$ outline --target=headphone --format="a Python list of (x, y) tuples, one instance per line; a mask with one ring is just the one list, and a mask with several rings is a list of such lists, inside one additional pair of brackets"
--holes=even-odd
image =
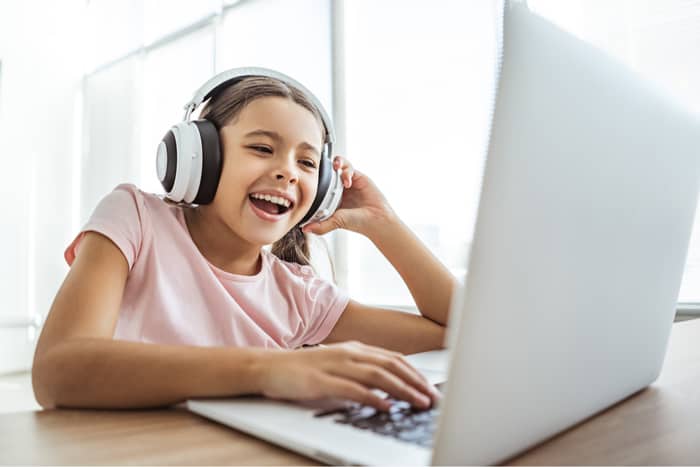
[(246, 77), (261, 76), (276, 79), (303, 92), (320, 113), (326, 133), (321, 154), (317, 192), (309, 210), (299, 223), (300, 228), (311, 222), (324, 220), (331, 216), (341, 202), (343, 188), (339, 171), (332, 170), (332, 146), (336, 139), (331, 120), (319, 101), (309, 90), (293, 79), (281, 73), (269, 69), (254, 67), (247, 67), (228, 70), (214, 76), (196, 91), (192, 99), (184, 106), (185, 114), (183, 121), (171, 127), (162, 139), (157, 148), (156, 167), (158, 178), (166, 193), (166, 197), (174, 202), (199, 205), (211, 203), (216, 193), (221, 173), (222, 157), (218, 131), (213, 122), (205, 119), (190, 120), (191, 113), (205, 101), (227, 86), (232, 86)]

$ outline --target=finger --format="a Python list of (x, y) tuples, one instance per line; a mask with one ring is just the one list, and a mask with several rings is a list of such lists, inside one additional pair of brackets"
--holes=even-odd
[(352, 180), (355, 172), (353, 167), (351, 163), (346, 159), (341, 156), (335, 156), (333, 163), (334, 170), (340, 171), (341, 182), (345, 188), (350, 188), (352, 185)]
[(425, 394), (429, 396), (434, 404), (438, 402), (442, 398), (442, 394), (440, 392), (427, 378), (423, 373), (416, 369), (402, 354), (397, 357), (398, 364), (404, 366), (413, 376), (414, 374), (418, 381), (412, 384), (418, 388)]
[(374, 355), (365, 353), (360, 350), (360, 358), (382, 367), (391, 372), (397, 375), (417, 389), (430, 397), (433, 402), (437, 402), (441, 397), (440, 393), (427, 379), (423, 374), (414, 367), (410, 363), (402, 354), (377, 347), (360, 344), (362, 346), (373, 351)]
[(345, 378), (330, 375), (326, 375), (321, 378), (320, 383), (322, 387), (321, 391), (325, 397), (337, 397), (352, 400), (356, 402), (374, 407), (379, 410), (388, 411), (392, 403), (376, 394), (367, 387)]
[(306, 233), (311, 233), (319, 235), (322, 235), (336, 229), (342, 228), (342, 220), (335, 214), (327, 219), (323, 221), (318, 221), (305, 225), (301, 230)]
[(433, 384), (417, 369), (408, 361), (404, 355), (397, 353), (388, 356), (389, 365), (394, 364), (404, 369), (413, 378), (410, 382), (424, 393), (430, 396), (433, 402), (437, 402), (441, 397), (441, 394)]
[(351, 379), (366, 386), (380, 389), (397, 399), (406, 401), (419, 408), (428, 408), (431, 403), (430, 398), (405, 381), (401, 378), (380, 366), (367, 363), (361, 363), (357, 362), (340, 366), (332, 370), (332, 374)]
[(354, 173), (353, 169), (351, 168), (347, 168), (342, 170), (341, 176), (341, 180), (343, 184), (344, 188), (348, 189), (351, 188), (352, 184), (352, 180)]
[(386, 369), (399, 377), (423, 394), (428, 396), (432, 402), (437, 402), (441, 397), (439, 391), (429, 382), (425, 376), (408, 362), (402, 355), (394, 356), (390, 354), (389, 356), (379, 357), (370, 357), (370, 361), (374, 364)]
[[(406, 358), (403, 354), (380, 347), (365, 344), (361, 342), (355, 342), (356, 346), (356, 351), (359, 356), (372, 358), (373, 354), (382, 356), (389, 360), (394, 360), (412, 374), (413, 374), (420, 380), (426, 383), (428, 382), (427, 378), (420, 373)], [(378, 360), (374, 363), (380, 363)]]
[(335, 170), (341, 169), (344, 165), (348, 164), (347, 159), (341, 156), (337, 155), (336, 155), (333, 160), (333, 166)]

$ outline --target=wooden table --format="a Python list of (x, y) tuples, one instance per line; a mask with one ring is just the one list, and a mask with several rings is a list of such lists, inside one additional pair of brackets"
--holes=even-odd
[[(219, 465), (308, 465), (316, 462), (242, 433), (208, 421), (181, 409), (135, 411), (59, 410), (18, 413), (0, 415), (0, 464), (90, 464), (189, 465), (196, 464)], [(700, 319), (674, 324), (667, 358), (660, 378), (648, 388), (596, 416), (561, 434), (509, 462), (517, 465), (608, 464), (634, 464), (677, 465), (700, 464)]]

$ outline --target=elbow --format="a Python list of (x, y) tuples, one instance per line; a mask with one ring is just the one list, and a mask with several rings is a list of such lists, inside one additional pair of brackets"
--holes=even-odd
[(47, 347), (38, 346), (34, 356), (31, 373), (34, 396), (39, 405), (46, 409), (53, 409), (59, 407), (65, 402), (65, 397), (75, 390), (76, 382), (71, 368), (72, 350), (71, 346), (61, 343)]
[(446, 341), (447, 331), (447, 327), (441, 324), (426, 318), (427, 326), (422, 330), (421, 339), (423, 342), (423, 348), (418, 350), (413, 350), (413, 353), (426, 351), (441, 350), (447, 348)]
[(447, 330), (446, 326), (441, 325), (439, 331), (439, 337), (436, 349), (439, 350), (443, 350), (447, 348)]
[(45, 357), (35, 354), (31, 372), (32, 385), (34, 396), (36, 400), (43, 409), (51, 409), (56, 408), (56, 396), (54, 393), (55, 385), (50, 382), (52, 378), (50, 365)]

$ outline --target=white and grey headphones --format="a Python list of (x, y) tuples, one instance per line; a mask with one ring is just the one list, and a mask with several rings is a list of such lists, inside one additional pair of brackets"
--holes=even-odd
[(317, 193), (310, 209), (299, 223), (300, 227), (310, 222), (328, 219), (341, 202), (343, 188), (339, 173), (332, 168), (332, 146), (336, 139), (331, 120), (319, 101), (310, 91), (293, 79), (281, 73), (269, 69), (253, 67), (233, 69), (220, 73), (209, 80), (195, 92), (194, 96), (185, 106), (185, 115), (183, 121), (175, 125), (167, 132), (158, 146), (156, 162), (157, 175), (166, 193), (166, 197), (173, 201), (196, 204), (207, 204), (212, 201), (216, 192), (221, 174), (222, 159), (218, 130), (212, 122), (205, 119), (199, 120), (190, 120), (191, 114), (197, 107), (224, 87), (233, 85), (244, 78), (254, 76), (262, 76), (276, 79), (292, 86), (303, 92), (316, 107), (320, 113), (326, 133), (319, 166), (319, 176)]

